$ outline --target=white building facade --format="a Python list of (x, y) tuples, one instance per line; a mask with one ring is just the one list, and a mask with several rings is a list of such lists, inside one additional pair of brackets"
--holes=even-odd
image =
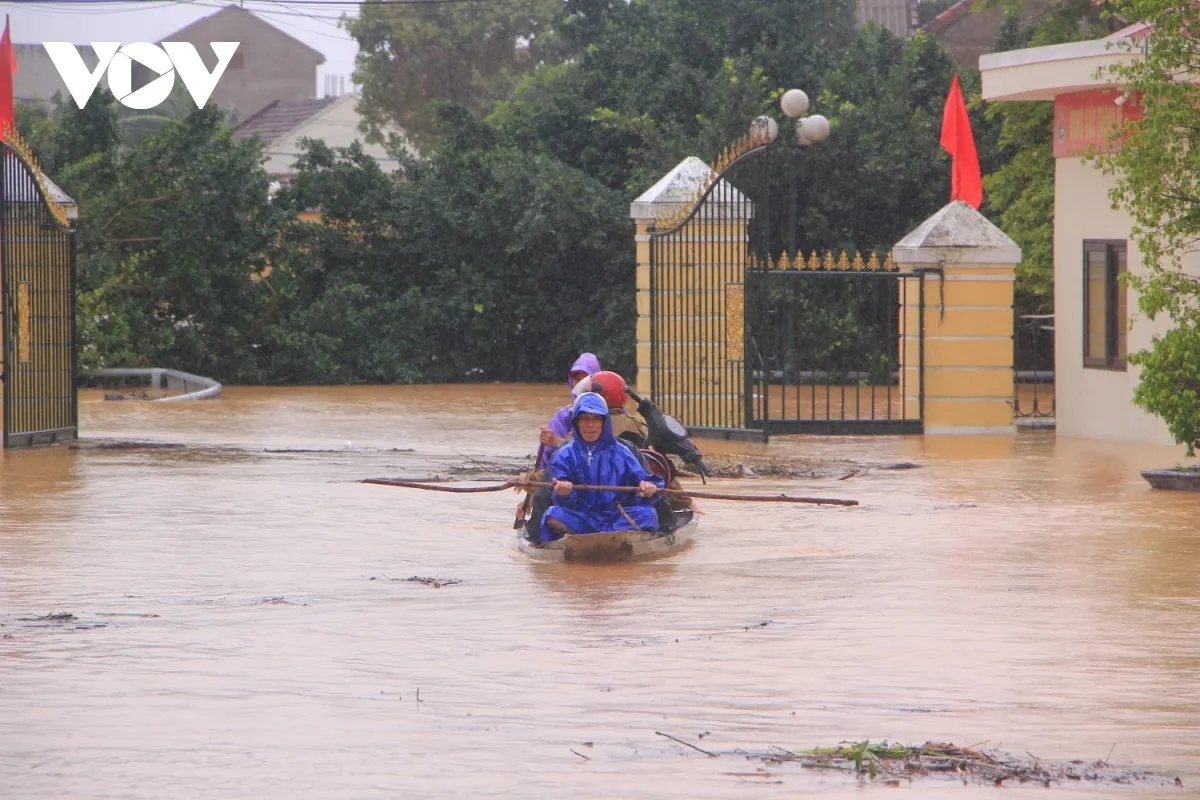
[(1054, 235), (1055, 360), (1056, 420), (1058, 435), (1153, 444), (1174, 444), (1163, 421), (1132, 404), (1139, 371), (1125, 361), (1126, 354), (1150, 347), (1152, 336), (1166, 331), (1170, 323), (1163, 315), (1152, 322), (1138, 312), (1136, 291), (1125, 289), (1118, 277), (1123, 271), (1145, 274), (1136, 245), (1131, 239), (1132, 221), (1124, 210), (1115, 208), (1109, 194), (1116, 181), (1084, 156), (1091, 150), (1105, 151), (1112, 126), (1141, 114), (1140, 99), (1103, 77), (1104, 68), (1138, 57), (1135, 52), (1117, 46), (1120, 40), (1136, 39), (1145, 34), (1145, 26), (1132, 26), (1105, 39), (988, 54), (979, 59), (985, 101), (1037, 101), (1054, 103), (1055, 206)]

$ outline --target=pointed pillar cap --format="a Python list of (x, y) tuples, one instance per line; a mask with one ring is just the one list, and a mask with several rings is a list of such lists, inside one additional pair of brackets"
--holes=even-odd
[(966, 202), (954, 201), (941, 209), (906, 236), (894, 246), (893, 257), (898, 264), (936, 264), (942, 262), (953, 264), (1015, 265), (1021, 261), (1022, 253), (1017, 243)]
[[(630, 204), (630, 217), (635, 220), (648, 221), (674, 215), (680, 208), (694, 200), (703, 184), (715, 175), (711, 167), (697, 157), (688, 157), (680, 163)], [(752, 213), (751, 205), (742, 193), (725, 181), (721, 181), (710, 195), (707, 202), (723, 207), (720, 213), (721, 218), (746, 217)]]

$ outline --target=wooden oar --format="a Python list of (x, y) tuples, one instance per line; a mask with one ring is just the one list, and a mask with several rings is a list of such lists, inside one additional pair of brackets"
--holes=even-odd
[[(757, 502), (771, 502), (802, 503), (822, 505), (857, 506), (859, 501), (830, 498), (800, 497), (785, 495), (749, 495), (691, 491), (692, 490), (658, 489), (660, 493), (703, 499)], [(453, 487), (384, 479), (363, 479), (362, 483), (458, 493), (474, 493), (497, 492), (515, 488), (552, 488), (553, 483), (515, 480), (507, 481), (503, 484), (479, 487)], [(589, 485), (574, 484), (573, 489), (584, 491), (638, 492), (640, 487)]]
[[(515, 516), (513, 527), (514, 530), (520, 530), (525, 527), (527, 516), (532, 509), (533, 493), (527, 493), (518, 508), (518, 512)], [(546, 447), (545, 443), (540, 443), (534, 463), (534, 471), (538, 469)]]

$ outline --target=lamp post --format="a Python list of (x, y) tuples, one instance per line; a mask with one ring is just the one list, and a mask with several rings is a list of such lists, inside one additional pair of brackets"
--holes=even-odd
[[(793, 122), (794, 137), (789, 146), (790, 152), (790, 221), (788, 233), (788, 259), (798, 258), (796, 247), (797, 205), (797, 171), (794, 161), (798, 148), (805, 147), (821, 142), (828, 138), (831, 128), (828, 118), (818, 114), (806, 116), (810, 106), (808, 95), (800, 89), (791, 89), (784, 93), (780, 100), (781, 111)], [(778, 135), (778, 125), (773, 118), (762, 116), (755, 119), (751, 125), (752, 132), (764, 134), (769, 141), (774, 142)]]

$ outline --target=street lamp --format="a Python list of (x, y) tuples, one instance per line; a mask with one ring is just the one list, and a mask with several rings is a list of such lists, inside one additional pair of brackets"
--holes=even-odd
[[(793, 89), (783, 93), (780, 102), (781, 108), (786, 116), (792, 119), (795, 133), (795, 146), (806, 146), (824, 141), (830, 134), (831, 126), (827, 118), (819, 114), (805, 116), (810, 106), (809, 98), (803, 90)], [(754, 119), (750, 125), (750, 132), (756, 140), (772, 143), (778, 138), (779, 126), (775, 119), (767, 115), (763, 115)]]
[(767, 143), (773, 143), (776, 139), (778, 135), (778, 124), (774, 118), (766, 115), (762, 115), (754, 119), (750, 126), (751, 135), (758, 141), (764, 141)]
[[(794, 162), (795, 148), (808, 146), (826, 140), (831, 132), (831, 126), (827, 118), (818, 114), (805, 117), (810, 107), (810, 99), (804, 91), (791, 88), (780, 97), (780, 106), (784, 114), (793, 121), (794, 141), (790, 150), (793, 155), (789, 177), (790, 181), (790, 220), (787, 249), (790, 258), (798, 258), (796, 246), (797, 208), (797, 170)], [(769, 116), (760, 116), (751, 123), (750, 132), (760, 139), (765, 138), (768, 143), (774, 142), (778, 134), (778, 124)]]
[(805, 146), (823, 141), (830, 135), (830, 124), (827, 118), (821, 115), (804, 116), (810, 107), (809, 99), (806, 93), (797, 89), (792, 89), (784, 93), (780, 101), (781, 108), (786, 115), (794, 120), (796, 144), (800, 146)]

